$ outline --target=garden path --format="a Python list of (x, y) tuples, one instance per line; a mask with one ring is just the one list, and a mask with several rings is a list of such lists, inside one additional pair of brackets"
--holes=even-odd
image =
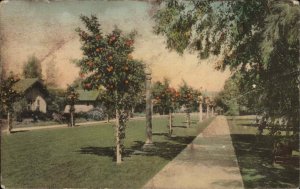
[(194, 139), (192, 143), (187, 146), (182, 152), (169, 163), (144, 186), (145, 189), (199, 189), (236, 188), (243, 188), (243, 183), (236, 157), (232, 143), (228, 124), (226, 118), (223, 116), (218, 116), (205, 130)]

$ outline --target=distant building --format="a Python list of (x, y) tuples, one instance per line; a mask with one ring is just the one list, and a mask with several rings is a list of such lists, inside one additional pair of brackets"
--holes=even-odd
[(19, 93), (22, 94), (27, 103), (27, 107), (26, 108), (27, 110), (44, 112), (45, 114), (47, 111), (47, 104), (46, 100), (45, 100), (49, 93), (43, 83), (37, 78), (26, 78), (28, 79), (23, 79), (14, 84), (13, 89)]
[[(94, 108), (99, 104), (100, 92), (101, 91), (95, 90), (88, 91), (84, 90), (77, 90), (78, 94), (79, 94), (78, 101), (76, 101), (75, 108), (75, 112), (88, 112), (88, 111), (93, 109)], [(65, 112), (69, 112), (70, 107), (68, 104), (65, 108)]]

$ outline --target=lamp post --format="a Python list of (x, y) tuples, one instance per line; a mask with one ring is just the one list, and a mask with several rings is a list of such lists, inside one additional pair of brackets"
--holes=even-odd
[(214, 114), (214, 109), (215, 105), (216, 105), (214, 101), (212, 101), (211, 104), (211, 115), (213, 118)]
[(203, 104), (203, 97), (201, 94), (198, 98), (199, 104), (199, 122), (202, 122), (203, 120), (203, 109), (202, 111), (203, 107), (202, 108)]
[(149, 67), (147, 66), (145, 70), (146, 74), (146, 80), (145, 84), (146, 92), (146, 138), (145, 146), (153, 145), (152, 136), (152, 105), (151, 88), (151, 79), (152, 79), (151, 75), (151, 71)]
[(207, 97), (205, 98), (206, 108), (206, 118), (209, 118), (209, 111), (210, 101), (209, 97)]

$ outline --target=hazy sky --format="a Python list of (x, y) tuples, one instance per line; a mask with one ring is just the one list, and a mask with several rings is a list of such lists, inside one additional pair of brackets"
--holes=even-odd
[(164, 38), (153, 34), (152, 31), (153, 22), (148, 14), (150, 6), (148, 3), (136, 1), (55, 1), (49, 2), (48, 1), (6, 1), (6, 3), (1, 3), (0, 19), (1, 29), (1, 34), (4, 41), (1, 45), (1, 60), (7, 64), (8, 69), (20, 73), (22, 66), (29, 56), (34, 55), (42, 61), (42, 67), (44, 72), (50, 61), (55, 62), (58, 70), (57, 75), (59, 79), (59, 86), (64, 87), (72, 82), (78, 75), (78, 68), (70, 61), (81, 57), (80, 45), (79, 38), (75, 32), (75, 28), (82, 25), (79, 18), (80, 14), (88, 15), (95, 14), (99, 19), (104, 33), (111, 31), (115, 25), (125, 31), (137, 30), (139, 35), (136, 39), (134, 57), (138, 59), (142, 60), (151, 66), (153, 74), (153, 81), (162, 80), (163, 76), (169, 78), (174, 87), (181, 83), (183, 79), (192, 86), (199, 89), (201, 87), (210, 91), (217, 91), (222, 89), (225, 79), (229, 77), (229, 71), (223, 72), (214, 71), (212, 67), (216, 59), (212, 59), (200, 62), (196, 55), (186, 53), (182, 56), (165, 49)]

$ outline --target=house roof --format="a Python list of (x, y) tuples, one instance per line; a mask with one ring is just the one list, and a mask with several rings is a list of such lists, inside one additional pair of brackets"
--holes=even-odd
[(98, 98), (100, 94), (100, 91), (94, 90), (89, 91), (83, 90), (77, 90), (77, 91), (79, 95), (78, 100), (81, 101), (96, 101)]
[(13, 89), (20, 93), (23, 93), (35, 84), (35, 83), (40, 82), (38, 78), (25, 78), (27, 79), (22, 79), (18, 81), (18, 82), (14, 84)]

